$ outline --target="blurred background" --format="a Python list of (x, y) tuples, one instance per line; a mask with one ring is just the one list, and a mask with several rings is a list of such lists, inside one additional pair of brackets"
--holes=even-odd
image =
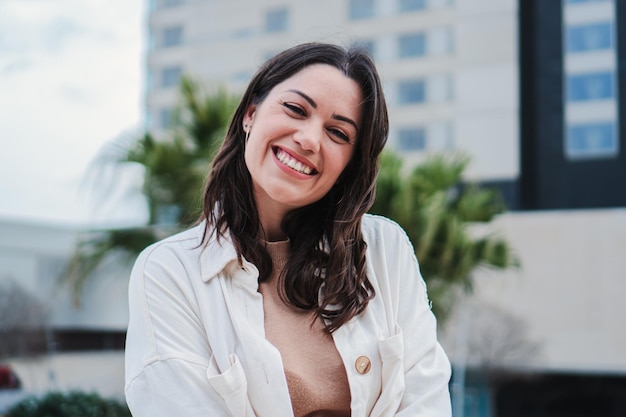
[[(282, 49), (307, 40), (360, 45), (368, 50), (380, 71), (389, 107), (391, 126), (388, 148), (395, 156), (396, 171), (384, 166), (385, 179), (394, 178), (391, 202), (415, 195), (404, 184), (436, 159), (458, 174), (442, 185), (449, 206), (444, 211), (462, 223), (465, 253), (483, 250), (457, 278), (445, 260), (424, 250), (424, 226), (390, 207), (376, 206), (377, 211), (395, 218), (409, 231), (440, 319), (440, 338), (454, 366), (451, 384), (454, 416), (545, 416), (626, 417), (626, 134), (619, 124), (626, 116), (626, 35), (626, 3), (620, 0), (160, 0), (133, 2), (117, 0), (4, 0), (0, 2), (0, 340), (0, 414), (27, 395), (80, 390), (123, 401), (123, 348), (128, 315), (126, 287), (133, 256), (123, 256), (182, 226), (187, 205), (163, 195), (181, 187), (181, 175), (149, 163), (153, 148), (172, 156), (171, 143), (189, 143), (185, 150), (214, 146), (197, 139), (202, 127), (214, 141), (227, 119), (223, 117), (261, 63)], [(181, 153), (188, 165), (201, 163), (200, 177), (206, 173), (211, 152)], [(458, 207), (488, 197), (491, 203), (477, 216), (462, 211)], [(491, 194), (466, 195), (470, 184)], [(205, 117), (216, 105), (222, 117)], [(157, 178), (160, 191), (149, 187)], [(195, 186), (196, 172), (186, 184)]]

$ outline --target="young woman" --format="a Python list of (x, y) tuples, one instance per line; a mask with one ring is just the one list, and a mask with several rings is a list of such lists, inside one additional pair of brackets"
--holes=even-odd
[(294, 46), (269, 60), (252, 79), (234, 115), (223, 145), (214, 160), (204, 197), (203, 223), (146, 249), (137, 260), (130, 280), (130, 318), (126, 349), (126, 397), (134, 417), (257, 416), (261, 417), (418, 416), (450, 416), (449, 362), (436, 339), (436, 327), (414, 252), (405, 233), (389, 219), (364, 214), (373, 204), (379, 156), (388, 135), (387, 110), (379, 77), (370, 58), (363, 51), (315, 43)]

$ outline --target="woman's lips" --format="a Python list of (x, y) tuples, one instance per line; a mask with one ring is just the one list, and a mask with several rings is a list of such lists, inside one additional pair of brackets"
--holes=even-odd
[(300, 161), (287, 152), (281, 148), (275, 146), (274, 153), (276, 157), (279, 162), (300, 174), (307, 175), (314, 175), (318, 172), (316, 169)]

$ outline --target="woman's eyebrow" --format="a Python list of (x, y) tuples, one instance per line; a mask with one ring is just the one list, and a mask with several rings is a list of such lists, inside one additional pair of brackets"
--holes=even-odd
[(347, 117), (335, 114), (333, 114), (332, 117), (337, 120), (346, 122), (352, 125), (358, 133), (358, 127), (355, 121)]
[(289, 89), (288, 92), (292, 92), (297, 94), (304, 98), (313, 108), (317, 108), (317, 103), (309, 96), (303, 92), (299, 90), (293, 89)]
[[(290, 89), (286, 91), (288, 91), (299, 95), (307, 101), (313, 108), (317, 109), (317, 103), (309, 96), (305, 93), (299, 90), (295, 89)], [(356, 122), (349, 118), (341, 115), (333, 114), (332, 117), (337, 120), (346, 122), (354, 126), (357, 131), (359, 130)]]

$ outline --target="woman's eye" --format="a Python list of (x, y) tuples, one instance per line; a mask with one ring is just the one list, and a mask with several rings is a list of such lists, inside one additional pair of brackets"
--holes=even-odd
[(300, 116), (306, 116), (306, 114), (304, 110), (298, 106), (290, 103), (285, 103), (287, 102), (281, 104), (291, 112)]
[(350, 140), (349, 136), (344, 133), (343, 131), (336, 129), (329, 129), (330, 133), (335, 137), (345, 142), (350, 142)]

